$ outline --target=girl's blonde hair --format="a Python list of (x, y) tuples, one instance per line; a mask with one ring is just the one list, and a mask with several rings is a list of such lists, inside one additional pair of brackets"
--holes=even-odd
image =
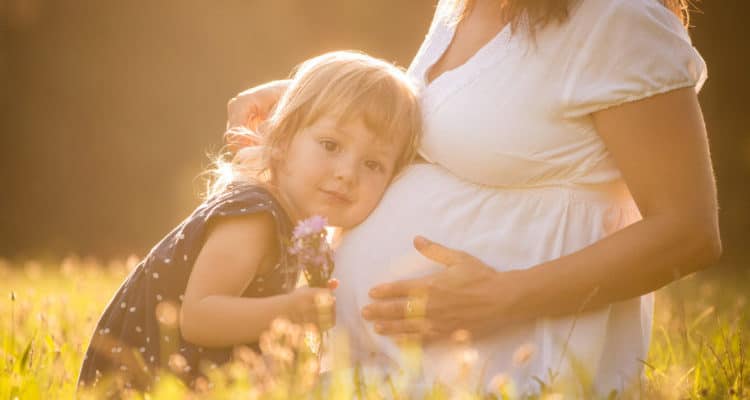
[(233, 182), (249, 182), (272, 185), (275, 170), (296, 133), (313, 124), (324, 115), (336, 115), (341, 123), (360, 118), (364, 124), (382, 141), (392, 141), (398, 138), (406, 138), (395, 142), (406, 143), (397, 160), (394, 175), (414, 159), (422, 126), (416, 88), (402, 69), (388, 62), (354, 51), (336, 51), (323, 54), (308, 60), (297, 66), (293, 72), (289, 86), (278, 102), (268, 119), (259, 128), (257, 134), (245, 128), (234, 128), (234, 134), (250, 135), (257, 144), (240, 150), (233, 156), (226, 153), (214, 162), (214, 168), (210, 169), (207, 198), (223, 191)]

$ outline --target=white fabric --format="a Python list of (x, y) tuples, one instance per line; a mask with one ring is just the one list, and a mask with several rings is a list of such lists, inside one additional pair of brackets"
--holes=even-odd
[[(569, 21), (539, 31), (533, 44), (520, 32), (511, 36), (507, 27), (463, 65), (446, 72), (427, 85), (425, 75), (451, 42), (454, 26), (446, 7), (439, 5), (433, 24), (410, 68), (410, 75), (421, 84), (425, 131), (421, 154), (432, 163), (410, 166), (390, 188), (379, 206), (364, 223), (347, 234), (337, 252), (335, 276), (342, 282), (336, 292), (338, 329), (348, 331), (353, 354), (363, 364), (396, 368), (408, 362), (391, 339), (378, 335), (360, 316), (360, 309), (370, 302), (367, 291), (376, 284), (425, 275), (442, 268), (421, 257), (412, 247), (412, 237), (418, 233), (448, 246), (467, 251), (499, 270), (526, 268), (574, 252), (640, 219), (639, 213), (611, 157), (592, 124), (591, 112), (678, 88), (694, 86), (698, 90), (705, 78), (705, 66), (678, 19), (656, 0), (584, 0), (573, 7)], [(631, 385), (641, 372), (639, 360), (647, 357), (653, 311), (652, 293), (575, 317), (540, 320), (498, 331), (494, 337), (474, 344), (479, 356), (473, 377), (485, 385), (499, 372), (513, 377), (520, 391), (537, 389), (533, 376), (549, 381), (549, 371), (557, 372), (561, 379), (586, 376), (604, 393)], [(421, 372), (428, 386), (435, 378), (450, 382), (457, 370), (456, 350), (446, 343), (426, 347)], [(516, 367), (512, 361), (515, 350), (530, 342), (535, 352), (528, 364)]]

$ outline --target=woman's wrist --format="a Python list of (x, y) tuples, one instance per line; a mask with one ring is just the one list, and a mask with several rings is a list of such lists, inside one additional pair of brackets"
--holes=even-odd
[(510, 312), (514, 321), (526, 321), (540, 318), (553, 317), (578, 313), (598, 307), (611, 301), (602, 302), (601, 283), (603, 278), (601, 269), (584, 268), (581, 264), (571, 264), (577, 260), (567, 257), (563, 257), (533, 266), (527, 269), (514, 271), (512, 282), (511, 308)]
[(499, 323), (498, 328), (507, 327), (507, 323), (514, 323), (536, 318), (538, 313), (536, 311), (537, 307), (536, 303), (540, 297), (538, 287), (539, 279), (533, 269), (519, 270), (499, 271), (495, 274), (494, 282), (490, 287), (496, 288), (488, 293), (490, 300), (495, 306), (494, 315), (499, 316), (495, 320)]

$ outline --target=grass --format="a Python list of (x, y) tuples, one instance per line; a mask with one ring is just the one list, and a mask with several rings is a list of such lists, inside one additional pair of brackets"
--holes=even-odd
[[(95, 260), (70, 257), (57, 265), (31, 262), (16, 266), (0, 260), (0, 388), (0, 399), (65, 399), (74, 397), (78, 370), (86, 344), (100, 313), (126, 274), (135, 264), (136, 258), (102, 265)], [(645, 377), (635, 397), (674, 399), (733, 399), (750, 398), (750, 364), (747, 359), (747, 347), (750, 342), (747, 296), (750, 288), (750, 273), (710, 271), (672, 284), (658, 292), (651, 351), (647, 360), (643, 360)], [(298, 398), (406, 398), (403, 380), (387, 378), (377, 379), (347, 366), (346, 361), (334, 360), (334, 370), (322, 381), (317, 378), (316, 361), (311, 359), (264, 362), (255, 353), (239, 350), (236, 362), (216, 370), (194, 391), (190, 391), (171, 375), (165, 374), (156, 389), (149, 394), (127, 393), (132, 398)], [(280, 324), (269, 332), (268, 341), (298, 342), (301, 330)], [(475, 391), (451, 391), (435, 385), (426, 396), (433, 399), (454, 398), (481, 398)], [(484, 398), (510, 398), (507, 384), (500, 375), (494, 382), (497, 390)], [(551, 389), (537, 397), (547, 399), (561, 398)], [(78, 396), (98, 398), (102, 393), (92, 392)], [(612, 398), (623, 397), (613, 393)]]

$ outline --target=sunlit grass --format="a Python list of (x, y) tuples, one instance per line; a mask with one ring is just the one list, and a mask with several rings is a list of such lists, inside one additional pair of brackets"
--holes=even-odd
[[(36, 261), (14, 266), (0, 260), (0, 399), (65, 399), (74, 397), (76, 380), (85, 346), (102, 310), (124, 277), (135, 264), (136, 258), (102, 265), (93, 260), (69, 258), (58, 264), (41, 264)], [(746, 349), (750, 338), (746, 292), (750, 292), (750, 275), (735, 274), (730, 277), (715, 277), (716, 273), (682, 280), (658, 292), (652, 346), (648, 359), (643, 361), (646, 377), (636, 396), (644, 398), (691, 399), (718, 398), (747, 398), (750, 375)], [(269, 352), (264, 359), (248, 349), (238, 348), (235, 353), (236, 362), (213, 371), (191, 391), (170, 374), (164, 374), (157, 388), (151, 394), (128, 393), (133, 398), (322, 398), (407, 398), (403, 382), (396, 378), (374, 377), (349, 366), (345, 361), (335, 360), (333, 372), (318, 380), (317, 359), (296, 355), (290, 358), (287, 349), (296, 346), (314, 334), (301, 327), (281, 323), (267, 333), (264, 346)], [(480, 398), (476, 392), (436, 387), (426, 393), (428, 398)], [(512, 389), (501, 374), (493, 380), (494, 398), (511, 398)], [(175, 359), (169, 364), (179, 372), (180, 359)], [(555, 398), (552, 392), (541, 398)], [(102, 393), (90, 393), (95, 398)]]

